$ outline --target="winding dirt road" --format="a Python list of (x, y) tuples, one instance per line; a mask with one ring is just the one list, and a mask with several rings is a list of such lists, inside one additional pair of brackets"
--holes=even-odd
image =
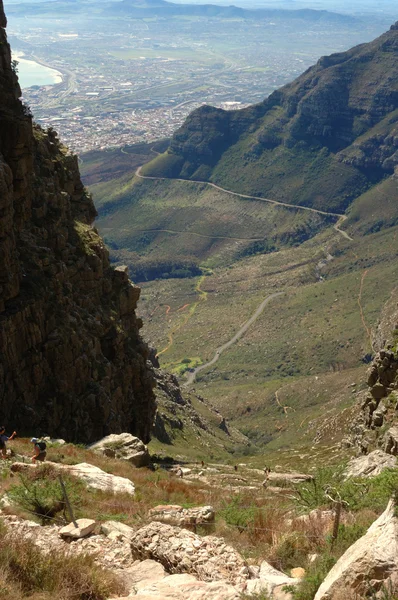
[(340, 227), (348, 218), (346, 215), (338, 213), (323, 211), (309, 207), (291, 204), (266, 198), (242, 194), (228, 190), (210, 182), (194, 180), (190, 180), (179, 178), (171, 178), (148, 176), (141, 175), (142, 165), (136, 169), (135, 175), (142, 179), (160, 181), (177, 181), (193, 183), (210, 186), (217, 190), (237, 197), (265, 202), (290, 209), (303, 210), (326, 216), (339, 217), (333, 228), (345, 238), (353, 242), (353, 239), (345, 231), (340, 229)]
[[(176, 181), (187, 182), (210, 186), (217, 190), (240, 198), (259, 201), (269, 203), (289, 209), (303, 210), (326, 216), (338, 217), (333, 227), (338, 233), (348, 240), (354, 241), (344, 230), (340, 229), (341, 225), (349, 218), (345, 215), (338, 213), (324, 211), (304, 206), (296, 205), (270, 199), (233, 192), (215, 184), (210, 182), (192, 180), (188, 180), (180, 178), (167, 178), (141, 175), (141, 166), (136, 169), (135, 175), (143, 180), (168, 181), (172, 180)], [(266, 305), (273, 299), (284, 294), (284, 292), (276, 292), (266, 297), (249, 319), (230, 340), (216, 350), (214, 357), (210, 361), (199, 366), (192, 371), (187, 373), (186, 386), (192, 385), (195, 380), (198, 373), (203, 370), (215, 364), (219, 359), (222, 353), (230, 347), (241, 338), (262, 313)], [(167, 233), (182, 234), (182, 232), (167, 230)], [(200, 236), (202, 234), (193, 234)]]
[(201, 371), (215, 364), (219, 359), (222, 353), (229, 348), (243, 336), (249, 328), (257, 319), (262, 313), (266, 305), (273, 299), (284, 294), (284, 292), (278, 292), (270, 295), (265, 298), (253, 314), (230, 340), (216, 350), (215, 354), (212, 360), (197, 367), (192, 372), (188, 372), (186, 381), (184, 385), (187, 386), (192, 384), (195, 380), (197, 374)]

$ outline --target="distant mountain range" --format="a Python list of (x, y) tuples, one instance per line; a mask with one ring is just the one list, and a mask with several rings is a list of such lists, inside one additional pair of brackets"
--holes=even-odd
[(107, 10), (115, 14), (126, 14), (137, 17), (161, 16), (165, 17), (176, 16), (214, 17), (227, 18), (262, 19), (273, 18), (283, 16), (290, 18), (304, 19), (314, 21), (326, 20), (326, 21), (351, 23), (357, 21), (354, 17), (321, 10), (301, 9), (303, 10), (282, 10), (265, 8), (263, 9), (248, 9), (235, 6), (223, 6), (212, 4), (177, 4), (162, 0), (123, 0), (120, 2), (114, 3)]
[[(248, 9), (235, 6), (223, 6), (212, 4), (177, 4), (162, 0), (128, 0), (116, 1), (102, 0), (95, 3), (96, 14), (105, 14), (115, 16), (128, 16), (132, 18), (167, 17), (189, 16), (194, 17), (217, 18), (270, 19), (278, 18), (299, 19), (313, 22), (344, 23), (348, 25), (359, 22), (357, 18), (323, 10), (302, 9), (298, 10), (258, 9)], [(93, 0), (47, 0), (43, 2), (38, 1), (12, 4), (8, 7), (8, 15), (37, 15), (50, 13), (65, 14), (90, 11), (92, 14)]]

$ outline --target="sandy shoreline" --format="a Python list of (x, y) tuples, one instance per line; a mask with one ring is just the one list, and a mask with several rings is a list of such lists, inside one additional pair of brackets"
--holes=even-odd
[[(25, 85), (21, 82), (22, 87), (29, 87), (35, 85), (55, 85), (63, 82), (64, 78), (61, 72), (41, 62), (35, 58), (35, 60), (30, 60), (29, 58), (25, 58), (25, 53), (16, 51), (12, 53), (12, 59), (18, 61), (18, 70), (20, 79), (24, 80), (24, 71), (27, 76), (27, 72), (34, 77), (35, 71), (37, 75), (37, 83), (32, 83), (29, 85)], [(44, 77), (46, 79), (52, 79), (52, 83), (41, 83), (39, 79)]]

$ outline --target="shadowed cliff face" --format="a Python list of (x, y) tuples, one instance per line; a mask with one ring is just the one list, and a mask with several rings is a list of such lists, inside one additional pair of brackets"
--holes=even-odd
[(59, 436), (71, 441), (89, 442), (111, 432), (129, 431), (147, 442), (155, 411), (152, 372), (147, 366), (148, 349), (139, 336), (140, 321), (134, 314), (140, 290), (129, 281), (126, 270), (110, 268), (107, 249), (91, 224), (96, 214), (93, 204), (81, 182), (76, 159), (61, 145), (54, 131), (45, 132), (32, 124), (31, 118), (19, 100), (20, 89), (11, 67), (11, 58), (5, 32), (6, 21), (1, 0), (0, 2), (0, 419), (21, 432)]

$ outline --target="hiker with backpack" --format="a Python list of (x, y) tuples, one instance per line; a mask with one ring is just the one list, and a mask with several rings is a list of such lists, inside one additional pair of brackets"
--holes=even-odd
[(38, 461), (43, 462), (45, 459), (47, 454), (46, 449), (46, 444), (44, 441), (40, 441), (36, 438), (32, 438), (30, 443), (33, 443), (34, 449), (34, 454), (31, 458), (32, 462), (35, 463)]
[(0, 426), (0, 454), (2, 459), (6, 459), (7, 457), (7, 453), (6, 442), (14, 439), (16, 435), (17, 435), (15, 431), (13, 432), (11, 436), (7, 436), (5, 433), (5, 428), (4, 426)]

